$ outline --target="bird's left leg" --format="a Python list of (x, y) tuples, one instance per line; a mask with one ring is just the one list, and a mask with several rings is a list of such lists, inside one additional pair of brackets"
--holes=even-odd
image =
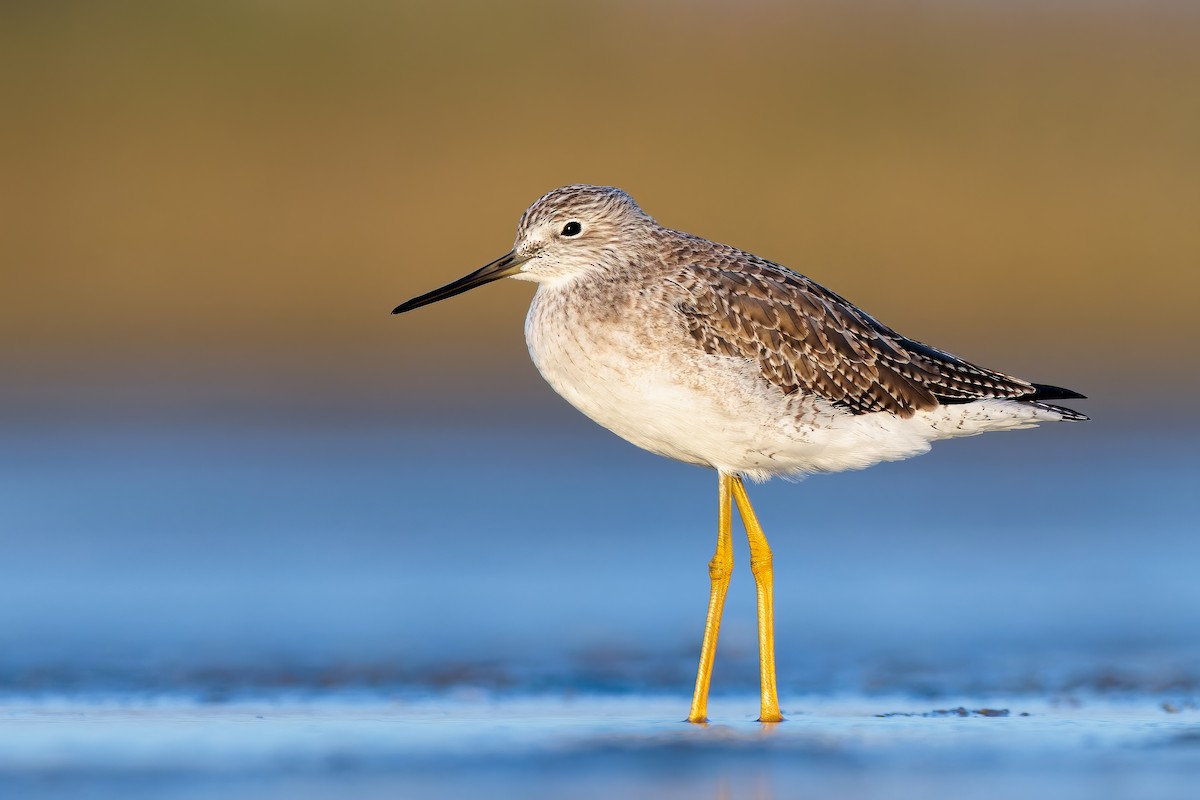
[(733, 477), (733, 496), (747, 533), (751, 557), (751, 566), (756, 581), (760, 666), (761, 704), (759, 721), (772, 723), (782, 721), (777, 694), (773, 621), (773, 574), (772, 555), (769, 545), (752, 507), (742, 481), (740, 477)]
[(689, 722), (701, 724), (707, 722), (707, 703), (715, 652), (723, 608), (733, 566), (732, 539), (732, 508), (731, 497), (734, 478), (724, 473), (719, 473), (719, 494), (718, 539), (715, 553), (708, 566), (711, 584), (710, 597), (693, 700), (688, 717)]

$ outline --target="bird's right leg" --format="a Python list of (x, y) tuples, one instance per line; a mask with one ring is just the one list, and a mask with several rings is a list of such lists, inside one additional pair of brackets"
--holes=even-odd
[(719, 503), (718, 540), (715, 554), (709, 564), (711, 591), (694, 694), (688, 721), (694, 723), (703, 723), (707, 721), (707, 702), (715, 652), (723, 608), (733, 566), (732, 541), (732, 497), (734, 477), (719, 472)]
[(740, 477), (731, 478), (734, 499), (747, 532), (751, 556), (751, 567), (755, 577), (758, 603), (758, 623), (761, 685), (761, 711), (759, 722), (777, 723), (782, 721), (777, 695), (773, 614), (773, 556), (766, 538), (751, 505)]

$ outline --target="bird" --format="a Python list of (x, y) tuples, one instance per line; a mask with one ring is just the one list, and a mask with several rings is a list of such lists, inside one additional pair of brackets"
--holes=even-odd
[(773, 609), (774, 569), (770, 546), (749, 500), (744, 481), (852, 470), (922, 454), (937, 440), (1026, 427), (1049, 421), (1083, 421), (1087, 416), (1050, 401), (1085, 398), (1081, 393), (988, 369), (902, 335), (803, 274), (740, 249), (659, 225), (623, 189), (574, 183), (553, 190), (536, 200), (519, 219), (512, 251), (467, 275), (396, 306), (399, 315), (506, 277), (538, 284), (523, 328), (532, 361), (550, 386), (583, 414), (633, 444), (658, 455), (715, 470), (718, 478), (717, 548), (709, 564), (710, 595), (688, 722), (706, 724), (709, 688), (725, 598), (732, 571), (732, 506), (736, 504), (746, 532), (757, 596), (761, 723), (782, 722), (776, 678)]

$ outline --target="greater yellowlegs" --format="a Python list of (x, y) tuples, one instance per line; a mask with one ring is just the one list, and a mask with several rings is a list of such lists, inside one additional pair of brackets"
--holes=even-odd
[(718, 542), (709, 566), (711, 592), (689, 722), (705, 722), (710, 678), (724, 600), (732, 568), (731, 509), (736, 504), (747, 532), (757, 590), (762, 722), (780, 722), (774, 662), (772, 555), (742, 481), (854, 469), (924, 453), (934, 440), (1028, 427), (1043, 421), (1084, 420), (1086, 416), (1047, 401), (1083, 397), (1072, 390), (1035, 383), (984, 368), (898, 334), (837, 295), (792, 270), (738, 249), (658, 225), (623, 190), (574, 184), (551, 191), (525, 210), (511, 252), (462, 278), (398, 306), (393, 313), (406, 312), (506, 276), (539, 283), (524, 328), (533, 363), (553, 388), (584, 414), (639, 447), (670, 458), (715, 469), (719, 478)]

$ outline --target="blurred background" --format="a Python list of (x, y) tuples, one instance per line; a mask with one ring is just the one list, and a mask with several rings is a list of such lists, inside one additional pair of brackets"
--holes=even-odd
[[(794, 690), (1197, 686), (1198, 538), (1195, 534), (1195, 297), (1200, 286), (1200, 14), (1190, 2), (875, 2), (303, 2), (208, 0), (204, 2), (7, 2), (0, 6), (0, 372), (0, 687), (18, 691), (105, 687), (230, 691), (253, 685), (689, 689), (707, 595), (715, 506), (713, 475), (645, 455), (577, 415), (542, 382), (526, 356), (521, 325), (532, 287), (508, 281), (398, 319), (390, 308), (507, 252), (521, 211), (546, 190), (575, 181), (622, 186), (661, 223), (742, 247), (806, 273), (906, 334), (994, 368), (1083, 391), (1093, 422), (943, 444), (916, 461), (751, 490), (776, 552), (781, 686)], [(741, 545), (714, 690), (754, 689), (753, 589)]]

